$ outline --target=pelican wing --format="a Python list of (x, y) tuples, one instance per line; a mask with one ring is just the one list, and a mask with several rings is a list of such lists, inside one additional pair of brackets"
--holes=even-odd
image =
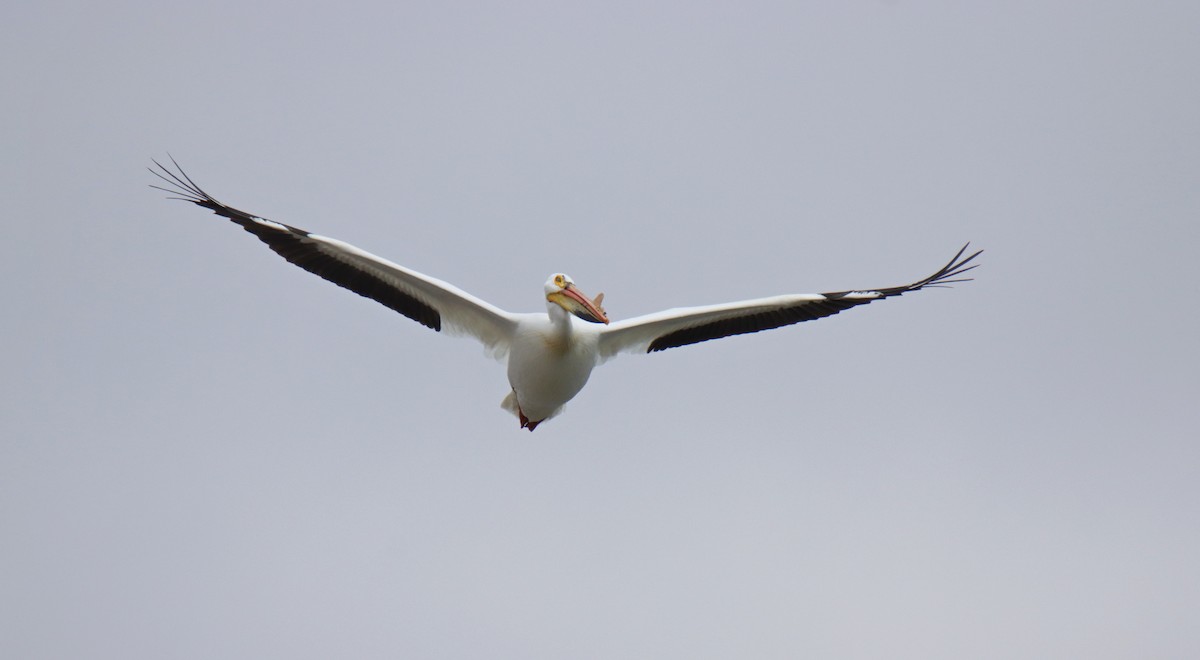
[(960, 276), (978, 265), (967, 265), (983, 251), (978, 251), (963, 258), (968, 245), (964, 245), (950, 262), (930, 276), (908, 285), (869, 290), (858, 290), (824, 293), (785, 295), (710, 306), (672, 309), (613, 323), (601, 330), (598, 345), (600, 359), (604, 360), (623, 352), (654, 352), (734, 335), (757, 332), (826, 317), (854, 307), (928, 287), (935, 287), (969, 280)]
[(257, 237), (275, 252), (288, 261), (337, 285), (376, 301), (425, 326), (438, 331), (470, 335), (481, 341), (491, 353), (498, 355), (505, 352), (517, 322), (516, 317), (447, 283), (400, 266), (343, 242), (270, 220), (227, 206), (199, 188), (173, 161), (175, 172), (154, 161), (160, 170), (150, 170), (169, 187), (152, 186), (175, 195), (176, 199), (192, 202), (229, 219)]

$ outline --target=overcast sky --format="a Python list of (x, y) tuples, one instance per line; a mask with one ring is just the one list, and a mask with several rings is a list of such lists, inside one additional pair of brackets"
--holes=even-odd
[[(9, 2), (1, 9), (3, 258), (0, 262), (0, 656), (7, 658), (1200, 658), (1200, 471), (1196, 245), (1200, 244), (1200, 10), (1194, 2), (683, 2), (89, 3)], [(667, 308), (778, 294), (900, 285), (936, 270), (967, 240), (985, 250), (974, 282), (905, 296), (791, 328), (617, 360), (602, 366), (564, 414), (528, 434), (498, 404), (508, 390), (503, 368), (469, 340), (447, 338), (287, 264), (228, 221), (151, 189), (146, 165), (171, 153), (215, 197), (240, 208), (340, 239), (458, 286), (511, 311), (541, 311), (545, 276), (564, 270), (619, 319)]]

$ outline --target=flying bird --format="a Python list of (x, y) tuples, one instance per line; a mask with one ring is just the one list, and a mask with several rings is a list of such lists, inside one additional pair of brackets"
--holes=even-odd
[(151, 169), (167, 186), (151, 185), (175, 198), (202, 206), (241, 226), (286, 260), (337, 285), (378, 302), (435, 331), (473, 336), (493, 355), (506, 358), (510, 389), (501, 406), (517, 416), (521, 427), (531, 430), (561, 412), (564, 405), (581, 391), (596, 366), (620, 353), (650, 353), (720, 338), (766, 330), (823, 318), (861, 305), (923, 289), (970, 280), (961, 276), (979, 264), (969, 265), (983, 250), (965, 256), (968, 244), (934, 274), (910, 284), (886, 288), (783, 295), (708, 306), (677, 308), (611, 323), (602, 305), (603, 293), (591, 299), (564, 272), (551, 275), (543, 285), (545, 313), (509, 313), (450, 284), (385, 260), (344, 242), (238, 210), (218, 201), (195, 184), (172, 159), (174, 171), (154, 160), (157, 170)]

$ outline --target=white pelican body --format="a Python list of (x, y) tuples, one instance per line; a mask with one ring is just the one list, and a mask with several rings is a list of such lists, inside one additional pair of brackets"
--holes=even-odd
[(512, 337), (509, 351), (507, 371), (512, 391), (501, 405), (521, 418), (527, 428), (557, 414), (566, 402), (575, 396), (586, 384), (597, 362), (597, 335), (555, 303), (549, 303), (546, 315), (530, 314), (521, 316)]
[(563, 405), (582, 390), (596, 365), (620, 353), (658, 351), (728, 336), (756, 332), (829, 316), (849, 308), (924, 288), (967, 280), (956, 277), (977, 266), (968, 265), (980, 252), (962, 258), (966, 245), (939, 272), (911, 284), (871, 290), (786, 295), (701, 307), (675, 309), (611, 323), (600, 305), (602, 294), (593, 300), (582, 294), (566, 274), (553, 274), (544, 285), (547, 313), (515, 314), (500, 309), (449, 284), (398, 265), (339, 241), (225, 206), (199, 188), (180, 170), (174, 173), (156, 162), (160, 171), (151, 170), (171, 187), (160, 189), (220, 214), (251, 232), (286, 260), (327, 280), (376, 301), (432, 329), (475, 337), (493, 356), (507, 357), (510, 392), (501, 403), (529, 430), (562, 411)]

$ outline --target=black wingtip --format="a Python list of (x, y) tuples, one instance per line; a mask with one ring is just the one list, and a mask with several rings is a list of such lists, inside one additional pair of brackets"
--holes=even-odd
[(978, 267), (981, 264), (971, 264), (984, 250), (978, 250), (963, 258), (964, 254), (970, 246), (970, 242), (966, 242), (949, 262), (935, 273), (924, 280), (918, 282), (916, 288), (931, 286), (943, 286), (954, 283), (969, 281), (973, 278), (962, 278), (961, 275)]
[(149, 187), (175, 195), (173, 199), (188, 201), (204, 206), (208, 204), (215, 204), (220, 205), (220, 203), (202, 190), (184, 171), (173, 157), (167, 154), (175, 171), (164, 165), (156, 159), (151, 159), (157, 169), (149, 168), (147, 169), (169, 187), (165, 187), (151, 183)]
[(221, 202), (206, 192), (186, 173), (173, 156), (167, 154), (172, 167), (168, 167), (156, 159), (151, 159), (157, 168), (147, 168), (167, 186), (150, 184), (151, 188), (165, 192), (170, 195), (169, 199), (176, 199), (190, 202), (212, 211), (217, 214), (230, 219), (244, 227), (259, 216), (229, 206)]
[(931, 275), (908, 285), (881, 289), (876, 290), (885, 298), (902, 295), (907, 292), (915, 291), (926, 288), (948, 288), (952, 284), (972, 281), (973, 278), (961, 276), (981, 265), (973, 262), (984, 250), (978, 250), (964, 257), (970, 245), (969, 241), (961, 247), (950, 261)]

